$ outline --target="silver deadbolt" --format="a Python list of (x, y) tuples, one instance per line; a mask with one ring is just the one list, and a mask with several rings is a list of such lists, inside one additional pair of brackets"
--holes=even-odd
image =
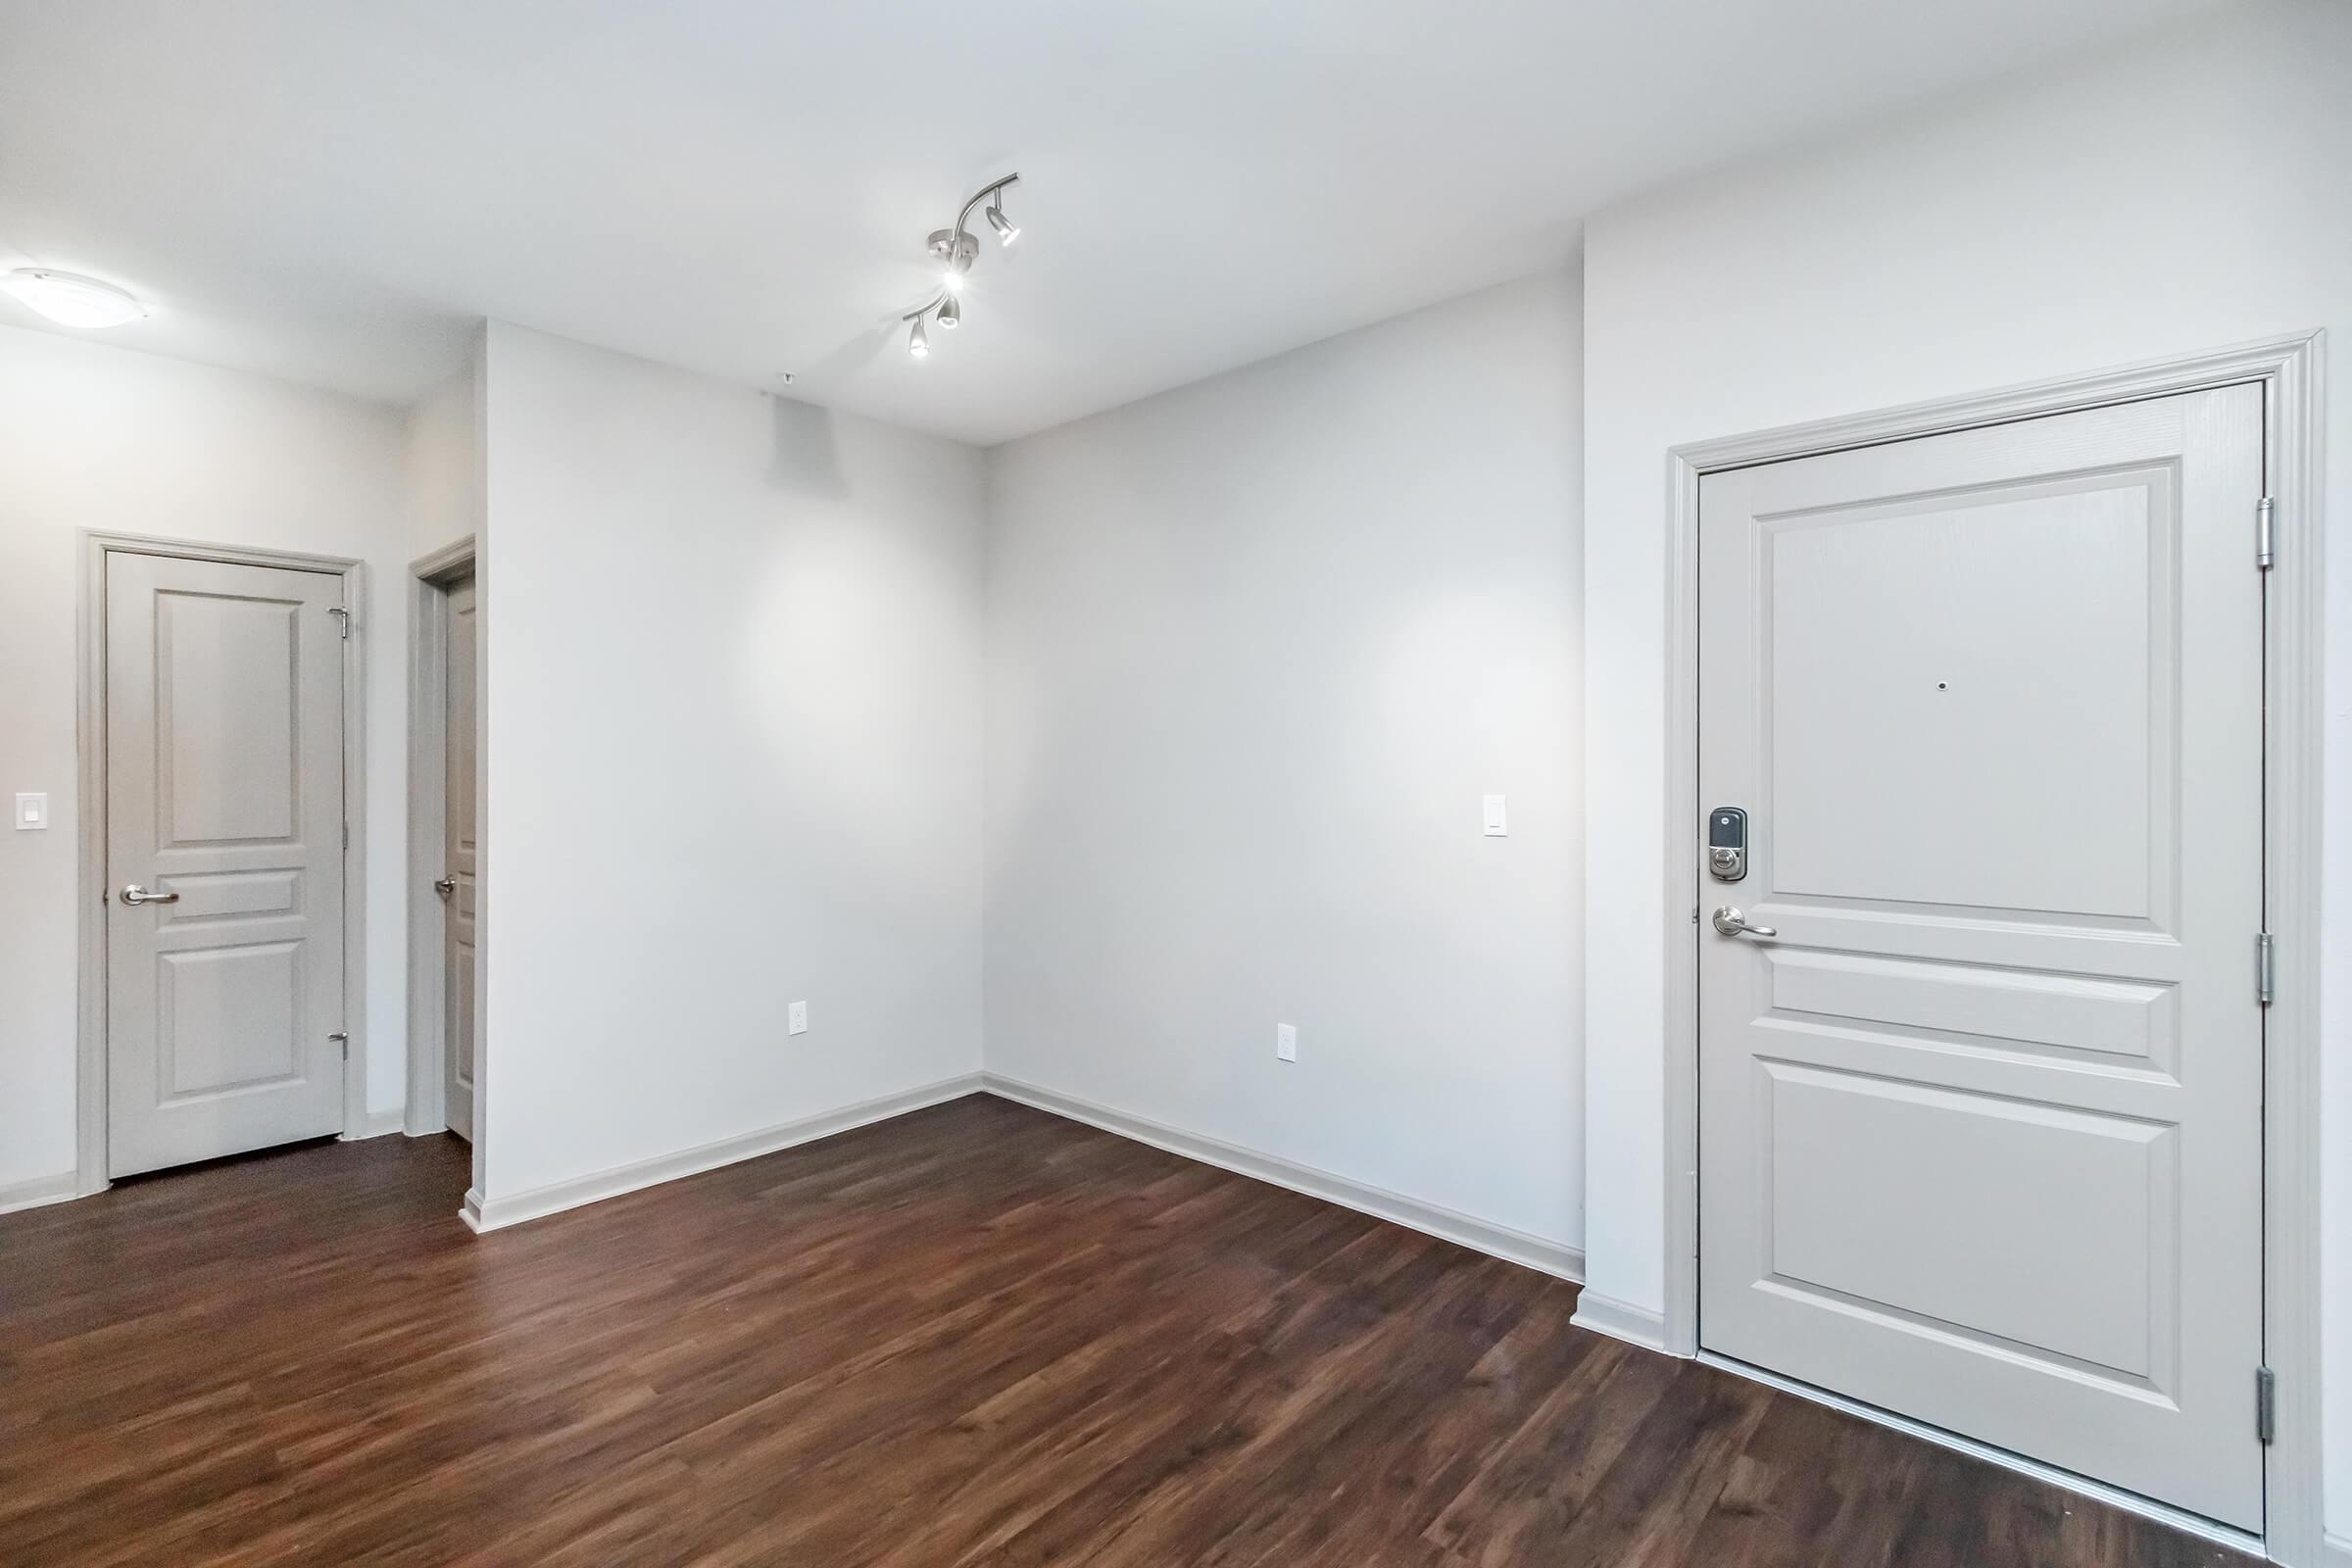
[(1708, 833), (1708, 870), (1715, 879), (1722, 882), (1739, 882), (1747, 874), (1747, 814), (1743, 808), (1733, 807), (1719, 807), (1710, 810)]

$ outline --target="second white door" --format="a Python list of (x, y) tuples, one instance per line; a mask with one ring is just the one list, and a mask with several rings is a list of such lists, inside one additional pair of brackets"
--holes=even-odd
[(1700, 496), (1700, 808), (1748, 813), (1745, 878), (1700, 881), (1701, 1342), (1707, 1348), (2251, 1531), (2262, 1526), (2263, 1455), (2253, 1419), (2262, 1341), (2262, 1028), (2254, 962), (2262, 915), (2262, 592), (2251, 544), (2263, 454), (2261, 391), (2241, 386), (1707, 475)]
[(469, 575), (451, 584), (445, 594), (445, 865), (440, 890), (445, 901), (444, 1015), (446, 1115), (450, 1129), (471, 1141), (475, 1135), (477, 1046), (475, 1023), (479, 897), (476, 796), (475, 678), (478, 619), (475, 580)]

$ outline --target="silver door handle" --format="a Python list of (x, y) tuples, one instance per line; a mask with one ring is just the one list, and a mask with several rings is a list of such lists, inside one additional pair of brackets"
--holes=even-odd
[(454, 879), (449, 877), (444, 877), (435, 880), (432, 885), (438, 896), (445, 900), (449, 899), (453, 893), (456, 885)]
[(1726, 906), (1714, 910), (1711, 922), (1718, 933), (1727, 937), (1743, 935), (1764, 938), (1776, 938), (1779, 934), (1776, 927), (1749, 924), (1740, 910), (1735, 906)]
[(124, 885), (120, 896), (125, 905), (137, 906), (149, 903), (174, 903), (179, 901), (181, 895), (177, 893), (151, 893), (136, 883)]

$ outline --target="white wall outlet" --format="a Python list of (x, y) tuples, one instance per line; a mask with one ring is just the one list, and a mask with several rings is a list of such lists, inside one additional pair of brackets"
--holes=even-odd
[(797, 1035), (807, 1033), (808, 1028), (808, 1005), (807, 1001), (796, 1001), (789, 1004), (788, 1010), (788, 1035)]
[(49, 825), (48, 796), (44, 793), (18, 793), (15, 798), (15, 825), (18, 830), (46, 830)]
[(1485, 836), (1507, 836), (1507, 824), (1505, 810), (1505, 796), (1498, 794), (1490, 794), (1483, 797), (1483, 831)]
[(1279, 1060), (1295, 1062), (1298, 1058), (1298, 1033), (1296, 1027), (1289, 1023), (1278, 1023), (1277, 1030), (1276, 1054)]

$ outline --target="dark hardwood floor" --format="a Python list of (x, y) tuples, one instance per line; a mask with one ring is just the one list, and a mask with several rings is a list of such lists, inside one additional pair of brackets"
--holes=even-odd
[(0, 1218), (0, 1565), (200, 1564), (743, 1565), (1086, 1564), (1086, 1568), (1744, 1565), (2150, 1568), (2249, 1561), (2107, 1508), (1708, 1368), (1644, 1352), (1570, 1327), (1574, 1287), (1366, 1217), (989, 1098), (975, 1098), (477, 1240), (454, 1218), (466, 1176), (463, 1145), (393, 1137), (301, 1149), (124, 1186), (94, 1200)]

